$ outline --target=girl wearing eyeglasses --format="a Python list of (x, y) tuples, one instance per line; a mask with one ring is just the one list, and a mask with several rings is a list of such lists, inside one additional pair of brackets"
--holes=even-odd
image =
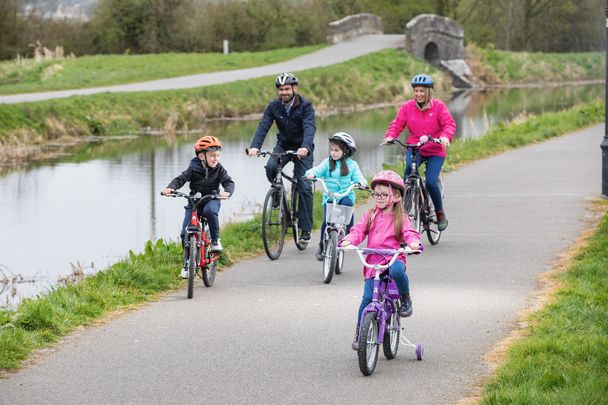
[[(371, 181), (372, 195), (375, 201), (375, 206), (364, 214), (359, 222), (351, 228), (350, 232), (342, 241), (341, 246), (354, 245), (359, 245), (367, 238), (367, 247), (382, 249), (398, 249), (403, 244), (407, 244), (411, 249), (416, 250), (420, 248), (420, 234), (412, 228), (408, 217), (404, 212), (401, 202), (405, 188), (403, 179), (395, 172), (391, 170), (385, 170), (378, 173)], [(409, 317), (413, 313), (409, 287), (409, 281), (406, 271), (406, 256), (402, 255), (388, 270), (399, 290), (401, 305), (399, 309), (400, 316)], [(363, 267), (364, 286), (361, 304), (358, 311), (357, 322), (358, 324), (365, 307), (372, 301), (374, 280), (373, 275), (373, 269)], [(386, 263), (384, 257), (380, 255), (370, 255), (365, 259), (369, 264)], [(353, 350), (358, 350), (359, 344), (358, 333), (360, 324), (356, 325), (355, 337), (352, 346)]]

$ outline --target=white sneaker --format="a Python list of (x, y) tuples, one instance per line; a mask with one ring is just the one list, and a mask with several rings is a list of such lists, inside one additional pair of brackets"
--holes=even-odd
[(214, 252), (219, 252), (223, 251), (223, 248), (220, 240), (219, 239), (216, 241), (212, 241), (212, 243), (211, 250)]
[(180, 278), (184, 279), (188, 279), (189, 274), (188, 270), (184, 267), (184, 269), (183, 267), (180, 274)]

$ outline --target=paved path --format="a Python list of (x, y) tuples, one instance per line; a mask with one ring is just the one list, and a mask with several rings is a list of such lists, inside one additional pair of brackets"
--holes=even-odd
[(481, 161), (446, 176), (446, 208), (451, 222), (440, 243), (409, 262), (415, 316), (404, 321), (409, 340), (426, 344), (425, 361), (416, 361), (414, 351), (402, 345), (395, 361), (380, 358), (374, 376), (363, 378), (350, 345), (362, 288), (361, 271), (354, 257), (348, 257), (344, 273), (327, 285), (322, 283), (320, 264), (315, 261), (313, 247), (299, 253), (291, 243), (277, 262), (260, 257), (242, 263), (218, 275), (214, 288), (196, 287), (193, 300), (187, 300), (183, 290), (137, 311), (122, 315), (107, 324), (74, 334), (30, 366), (0, 382), (0, 404), (53, 404), (102, 403), (106, 404), (197, 403), (265, 404), (274, 403), (396, 403), (435, 404), (448, 403), (468, 395), (472, 382), (489, 370), (481, 357), (507, 333), (535, 286), (537, 275), (551, 268), (551, 261), (585, 228), (586, 205), (599, 195), (603, 126), (598, 126)]
[(382, 49), (404, 47), (404, 35), (364, 35), (349, 41), (327, 47), (318, 51), (288, 61), (252, 68), (185, 76), (167, 79), (121, 85), (81, 89), (0, 96), (0, 103), (12, 103), (29, 102), (68, 97), (75, 95), (86, 95), (110, 92), (131, 92), (154, 91), (193, 88), (273, 75), (287, 71), (297, 72), (302, 70), (326, 66), (346, 61)]

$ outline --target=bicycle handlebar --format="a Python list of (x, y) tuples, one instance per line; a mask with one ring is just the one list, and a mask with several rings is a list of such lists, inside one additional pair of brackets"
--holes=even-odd
[(311, 179), (305, 179), (311, 182), (319, 181), (325, 193), (332, 199), (337, 200), (349, 194), (352, 190), (357, 189), (367, 191), (371, 191), (369, 188), (360, 186), (358, 183), (352, 183), (345, 189), (341, 190), (337, 192), (330, 192), (327, 187), (326, 180), (336, 181), (332, 179), (325, 179), (317, 177)]
[[(414, 254), (415, 255), (422, 253), (423, 249), (414, 250), (408, 247), (397, 249), (383, 249), (363, 248), (359, 248), (353, 245), (348, 245), (343, 247), (338, 247), (339, 250), (348, 251), (356, 251), (361, 262), (364, 266), (368, 268), (372, 268), (382, 270), (386, 269), (393, 265), (397, 259), (399, 255), (403, 254), (410, 255)], [(366, 254), (377, 254), (385, 256), (393, 255), (388, 263), (384, 265), (378, 264), (371, 264), (367, 262), (363, 255)]]
[[(266, 150), (259, 150), (256, 156), (258, 157), (263, 156), (261, 157), (265, 157), (268, 155), (275, 156), (294, 155), (298, 155), (297, 151), (292, 150), (288, 150), (283, 152), (274, 152)], [(249, 155), (249, 148), (245, 148), (245, 152), (248, 157)]]
[(414, 144), (405, 144), (393, 137), (391, 142), (386, 140), (382, 142), (379, 146), (390, 145), (396, 143), (397, 143), (403, 147), (406, 148), (420, 147), (424, 145), (429, 142), (441, 144), (441, 141), (437, 138), (428, 137), (427, 141), (423, 142), (419, 142)]
[(185, 198), (190, 201), (200, 200), (200, 202), (205, 202), (214, 199), (226, 199), (221, 197), (218, 193), (214, 192), (214, 193), (203, 196), (198, 192), (193, 195), (178, 191), (174, 191), (166, 195), (161, 192), (160, 195), (168, 197), (181, 197)]

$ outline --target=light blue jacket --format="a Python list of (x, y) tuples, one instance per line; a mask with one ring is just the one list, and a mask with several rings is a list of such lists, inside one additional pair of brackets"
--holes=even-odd
[[(337, 161), (334, 170), (330, 172), (329, 169), (329, 161), (330, 157), (323, 160), (320, 164), (306, 171), (305, 175), (313, 175), (320, 178), (332, 180), (326, 182), (327, 187), (330, 192), (336, 192), (348, 188), (353, 183), (360, 183), (367, 184), (366, 178), (364, 178), (356, 161), (351, 158), (344, 159), (349, 170), (348, 176), (341, 176), (341, 168), (342, 162), (341, 160)], [(356, 198), (353, 190), (351, 193), (347, 195), (354, 203)], [(323, 205), (326, 205), (328, 197), (324, 191), (323, 196)]]

